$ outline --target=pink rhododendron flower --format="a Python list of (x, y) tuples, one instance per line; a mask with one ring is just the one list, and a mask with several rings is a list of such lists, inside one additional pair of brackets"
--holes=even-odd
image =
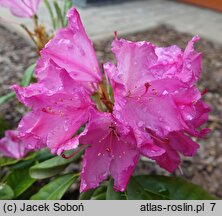
[[(116, 56), (117, 60), (117, 67), (111, 63), (107, 63), (104, 67), (106, 72), (109, 76), (114, 89), (115, 100), (114, 113), (115, 117), (129, 126), (133, 128), (136, 135), (140, 139), (145, 130), (150, 138), (150, 142), (162, 148), (166, 151), (163, 155), (151, 158), (155, 159), (159, 165), (171, 172), (176, 169), (180, 162), (180, 158), (177, 151), (185, 155), (193, 156), (199, 146), (188, 137), (187, 134), (201, 137), (209, 130), (205, 129), (198, 131), (198, 128), (207, 121), (208, 117), (209, 107), (201, 101), (201, 95), (194, 82), (199, 78), (201, 65), (201, 54), (195, 52), (193, 46), (194, 42), (198, 40), (198, 37), (194, 37), (189, 43), (184, 53), (179, 47), (175, 46), (164, 48), (156, 47), (150, 43), (146, 42), (132, 42), (121, 39), (113, 42), (112, 50)], [(183, 151), (184, 147), (188, 152)]]
[(78, 81), (84, 85), (87, 90), (93, 91), (96, 89), (95, 84), (101, 81), (101, 74), (95, 52), (92, 43), (87, 36), (77, 11), (74, 7), (68, 12), (67, 17), (69, 22), (67, 27), (58, 31), (54, 38), (47, 43), (45, 47), (41, 52), (42, 59), (40, 61), (44, 61), (47, 59), (51, 59), (60, 67), (65, 69), (74, 80)]
[[(35, 72), (38, 82), (27, 87), (13, 86), (19, 100), (32, 110), (21, 121), (18, 128), (21, 138), (27, 147), (33, 149), (48, 146), (53, 153), (61, 154), (65, 150), (86, 148), (83, 160), (81, 178), (81, 192), (96, 187), (111, 175), (114, 179), (114, 188), (118, 191), (124, 191), (141, 154), (154, 160), (162, 167), (171, 172), (175, 170), (180, 163), (180, 154), (191, 156), (195, 154), (199, 146), (190, 136), (203, 137), (209, 130), (200, 128), (207, 120), (210, 109), (201, 99), (201, 95), (194, 83), (200, 78), (201, 66), (201, 54), (196, 52), (193, 47), (195, 42), (199, 39), (196, 35), (183, 52), (178, 46), (164, 47), (158, 47), (148, 42), (133, 42), (116, 39), (113, 43), (112, 48), (117, 60), (117, 66), (108, 62), (104, 66), (104, 71), (109, 80), (103, 80), (92, 44), (88, 38), (82, 25), (78, 12), (73, 7), (68, 13), (69, 25), (65, 28), (60, 30), (41, 52), (41, 57), (38, 62)], [(109, 95), (108, 90), (111, 86), (114, 94), (114, 102)], [(84, 131), (76, 136), (76, 132), (84, 125)]]
[[(38, 83), (32, 84), (30, 86), (23, 88), (15, 84), (13, 88), (16, 92), (17, 96), (22, 103), (32, 109), (32, 112), (28, 113), (21, 121), (18, 128), (21, 137), (27, 147), (31, 149), (40, 148), (47, 146), (51, 149), (53, 153), (56, 152), (59, 154), (65, 150), (73, 149), (76, 146), (69, 145), (68, 141), (87, 120), (88, 118), (88, 108), (93, 105), (90, 97), (85, 92), (85, 90), (74, 81), (65, 70), (59, 67), (51, 60), (44, 62), (43, 66), (38, 68)], [(40, 71), (44, 69), (44, 74)]]
[(101, 113), (95, 111), (91, 112), (91, 116), (84, 135), (80, 136), (80, 143), (84, 145), (88, 145), (90, 146), (86, 149), (83, 161), (81, 177), (81, 192), (85, 191), (92, 188), (99, 186), (99, 183), (107, 179), (110, 174), (114, 179), (114, 188), (119, 191), (124, 191), (126, 187), (130, 177), (134, 169), (139, 158), (139, 152), (135, 145), (136, 140), (134, 135), (131, 130), (113, 118), (112, 113)]
[(14, 130), (8, 130), (6, 131), (5, 132), (5, 137), (1, 138), (0, 141), (0, 153), (4, 156), (13, 158), (18, 159), (20, 159), (24, 157), (28, 151), (25, 147), (23, 142), (18, 136), (18, 131)]
[(16, 16), (24, 18), (29, 18), (36, 14), (36, 12), (38, 8), (39, 4), (42, 1), (40, 0), (0, 0), (0, 6), (6, 7), (10, 9), (11, 13)]

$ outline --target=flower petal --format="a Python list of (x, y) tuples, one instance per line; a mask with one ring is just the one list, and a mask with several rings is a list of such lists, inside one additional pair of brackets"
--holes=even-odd
[(32, 17), (36, 13), (38, 6), (41, 1), (42, 0), (0, 0), (0, 6), (6, 7), (10, 9), (11, 13), (16, 16), (24, 18), (28, 18)]
[[(38, 64), (42, 64), (41, 61), (46, 61), (47, 59), (51, 59), (58, 65), (66, 70), (74, 80), (83, 82), (85, 86), (89, 89), (93, 88), (90, 83), (98, 83), (101, 79), (101, 74), (95, 52), (92, 43), (87, 36), (83, 26), (81, 22), (80, 17), (76, 9), (72, 7), (67, 15), (69, 22), (68, 27), (60, 30), (56, 33), (55, 37), (48, 42), (45, 47), (41, 52), (41, 59)], [(38, 70), (35, 71), (38, 77)]]
[(24, 144), (18, 136), (18, 131), (14, 130), (7, 130), (9, 131), (5, 131), (5, 138), (4, 136), (1, 140), (0, 138), (0, 154), (1, 152), (4, 156), (13, 158), (18, 159), (20, 159), (24, 157), (28, 151), (25, 147)]
[(150, 72), (149, 74), (149, 68), (156, 62), (157, 58), (155, 52), (154, 47), (151, 43), (145, 42), (132, 42), (123, 39), (119, 40), (114, 40), (112, 46), (112, 50), (116, 57), (118, 64), (118, 70), (113, 70), (114, 74), (109, 75), (114, 78), (116, 82), (121, 82), (125, 87), (125, 91), (133, 93), (135, 89), (139, 88), (139, 87), (145, 85), (143, 84), (150, 81), (154, 78)]
[(119, 140), (114, 138), (113, 145), (114, 146), (112, 154), (113, 154), (113, 159), (111, 163), (110, 170), (111, 174), (114, 179), (114, 189), (117, 191), (123, 191), (125, 190), (129, 180), (134, 170), (139, 158), (139, 156), (138, 152), (135, 147), (133, 148), (131, 143), (124, 141), (124, 139)]
[(110, 113), (100, 113), (92, 110), (90, 120), (87, 126), (87, 133), (80, 138), (80, 142), (84, 145), (89, 145), (85, 153), (83, 161), (83, 166), (81, 176), (81, 192), (96, 187), (111, 174), (114, 179), (114, 188), (121, 191), (125, 190), (126, 186), (138, 160), (139, 156), (139, 153), (135, 144), (135, 138), (130, 130), (124, 129), (124, 125), (114, 119)]
[(173, 132), (168, 135), (170, 145), (176, 150), (183, 154), (185, 156), (192, 156), (197, 153), (196, 152), (199, 147), (199, 145), (190, 138), (183, 133), (181, 132)]
[(165, 149), (165, 153), (160, 156), (149, 157), (152, 159), (156, 161), (159, 166), (165, 169), (170, 172), (172, 172), (177, 168), (180, 163), (180, 157), (176, 150), (173, 148), (167, 139), (163, 139), (157, 136), (153, 135), (154, 143), (160, 147)]

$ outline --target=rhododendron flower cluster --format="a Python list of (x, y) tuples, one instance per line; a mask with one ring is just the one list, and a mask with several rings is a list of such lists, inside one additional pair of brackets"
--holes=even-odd
[[(96, 187), (110, 175), (114, 178), (114, 188), (118, 191), (124, 191), (138, 161), (141, 155), (148, 157), (170, 172), (174, 171), (180, 163), (180, 154), (191, 156), (195, 154), (199, 145), (190, 138), (191, 136), (202, 137), (209, 131), (205, 128), (199, 129), (207, 120), (210, 109), (201, 99), (201, 94), (195, 84), (199, 79), (201, 71), (201, 54), (194, 50), (194, 43), (200, 39), (196, 35), (188, 44), (184, 51), (177, 46), (163, 47), (158, 47), (148, 42), (133, 42), (122, 39), (115, 38), (112, 44), (112, 52), (116, 55), (117, 65), (110, 62), (103, 65), (103, 71), (99, 66), (92, 43), (87, 36), (76, 9), (72, 8), (67, 15), (69, 22), (67, 27), (58, 31), (54, 38), (50, 40), (41, 53), (35, 72), (37, 82), (26, 87), (13, 86), (19, 100), (32, 110), (21, 120), (18, 129), (19, 135), (26, 148), (35, 149), (46, 147), (50, 148), (53, 153), (62, 154), (66, 150), (86, 148), (83, 159), (80, 192)], [(83, 127), (83, 132), (77, 133)]]
[(29, 18), (35, 15), (38, 8), (39, 4), (41, 1), (42, 0), (0, 0), (0, 6), (1, 6), (9, 8), (12, 14), (18, 17), (25, 18)]

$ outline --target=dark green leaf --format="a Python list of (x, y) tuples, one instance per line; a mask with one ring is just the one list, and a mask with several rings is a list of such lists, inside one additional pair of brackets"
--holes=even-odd
[(71, 174), (65, 174), (67, 175), (60, 176), (53, 180), (48, 184), (41, 188), (39, 192), (31, 197), (32, 200), (60, 200), (65, 193), (71, 186), (78, 177), (77, 175)]
[(93, 200), (106, 200), (106, 195), (107, 187), (102, 185), (99, 186), (101, 187), (96, 188), (91, 198)]
[(148, 192), (144, 190), (144, 189), (137, 179), (133, 177), (131, 177), (130, 181), (127, 187), (127, 199), (132, 200), (150, 200), (154, 198), (151, 193)]
[(47, 150), (41, 150), (37, 152), (30, 152), (27, 156), (20, 160), (12, 159), (14, 158), (2, 157), (0, 159), (0, 167), (12, 165), (14, 165), (10, 168), (15, 169), (21, 169), (26, 167), (31, 164), (36, 160), (41, 161), (53, 157), (53, 155)]
[(16, 197), (18, 196), (28, 189), (36, 180), (31, 178), (29, 175), (29, 169), (22, 169), (20, 170), (15, 170), (11, 172), (8, 176), (6, 180), (7, 185), (8, 185), (12, 188), (14, 192), (14, 196)]
[(36, 162), (38, 163), (51, 158), (54, 157), (50, 152), (48, 149), (42, 149), (42, 150), (28, 154), (27, 157), (24, 158), (16, 164), (11, 167), (13, 169), (23, 169), (31, 166), (32, 165), (36, 164)]
[(107, 188), (106, 186), (100, 185), (100, 187), (96, 188), (93, 194), (93, 196), (96, 196), (102, 193), (106, 192)]
[(8, 200), (13, 199), (14, 195), (14, 193), (10, 186), (9, 186), (5, 184), (0, 184), (0, 200)]
[(43, 162), (33, 166), (33, 167), (30, 168), (30, 174), (32, 178), (41, 179), (51, 177), (59, 173), (64, 170), (64, 168), (72, 162), (78, 160), (81, 156), (83, 152), (84, 151), (80, 151), (80, 152), (70, 159), (65, 159), (60, 156), (55, 157)]
[(102, 192), (104, 193), (101, 193), (97, 195), (92, 197), (93, 200), (106, 200), (106, 192)]
[(39, 151), (38, 150), (36, 157), (34, 158), (40, 162), (47, 160), (55, 156), (49, 151), (51, 150), (48, 149), (43, 149)]
[(0, 138), (4, 136), (4, 134), (5, 130), (9, 129), (9, 126), (5, 120), (6, 119), (4, 119), (0, 117)]
[(94, 190), (89, 190), (80, 194), (79, 200), (90, 200), (94, 192)]
[(21, 86), (25, 87), (29, 85), (33, 77), (35, 66), (36, 68), (36, 64), (33, 64), (29, 66), (25, 71), (21, 82)]
[(156, 176), (151, 176), (147, 175), (145, 176), (137, 176), (136, 178), (137, 182), (139, 182), (146, 191), (151, 192), (160, 196), (164, 199), (177, 200), (208, 200), (215, 199), (215, 197), (214, 197), (204, 190), (199, 186), (187, 181), (182, 178), (178, 177)]
[(124, 193), (114, 191), (113, 187), (114, 183), (113, 179), (110, 179), (109, 182), (106, 194), (106, 200), (122, 200), (126, 199), (126, 197)]

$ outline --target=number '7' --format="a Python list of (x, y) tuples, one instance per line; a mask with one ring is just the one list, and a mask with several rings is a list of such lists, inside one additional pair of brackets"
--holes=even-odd
[(213, 211), (216, 204), (217, 203), (209, 203), (212, 205), (211, 210), (212, 211)]

